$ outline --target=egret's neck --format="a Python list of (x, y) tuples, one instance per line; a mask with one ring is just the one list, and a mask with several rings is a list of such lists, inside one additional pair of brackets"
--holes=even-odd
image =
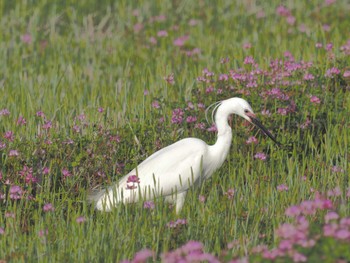
[(225, 160), (229, 151), (231, 145), (232, 137), (232, 132), (231, 128), (228, 124), (228, 120), (229, 114), (219, 114), (219, 108), (215, 119), (215, 120), (218, 132), (218, 135), (216, 143), (210, 147), (211, 156), (213, 164), (215, 168), (215, 170), (221, 166)]

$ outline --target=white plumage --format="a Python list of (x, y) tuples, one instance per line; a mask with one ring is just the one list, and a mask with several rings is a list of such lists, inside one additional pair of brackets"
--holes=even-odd
[(109, 211), (119, 203), (130, 203), (138, 201), (141, 196), (143, 200), (152, 200), (156, 197), (165, 197), (167, 201), (176, 203), (176, 213), (180, 211), (183, 205), (187, 191), (192, 186), (211, 176), (224, 162), (229, 151), (232, 137), (232, 132), (228, 122), (229, 115), (236, 114), (255, 124), (264, 131), (264, 133), (278, 143), (275, 139), (261, 123), (256, 118), (249, 104), (244, 100), (240, 98), (232, 98), (216, 103), (216, 107), (215, 121), (218, 131), (217, 142), (213, 145), (208, 145), (202, 140), (195, 138), (189, 138), (183, 139), (156, 152), (150, 156), (122, 178), (118, 183), (89, 196), (89, 200), (95, 203), (96, 210)]

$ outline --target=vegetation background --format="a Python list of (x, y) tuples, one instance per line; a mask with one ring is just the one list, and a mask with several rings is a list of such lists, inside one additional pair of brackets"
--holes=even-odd
[[(191, 260), (224, 261), (235, 259), (256, 261), (277, 259), (298, 261), (313, 260), (350, 260), (347, 250), (350, 241), (349, 204), (349, 160), (350, 67), (350, 5), (346, 0), (306, 1), (200, 1), (73, 1), (24, 1), (0, 1), (0, 217), (0, 259), (6, 262), (117, 262), (126, 259), (134, 262), (153, 261), (175, 262), (182, 257), (191, 262), (187, 255), (193, 250), (198, 257)], [(87, 191), (100, 185), (110, 185), (155, 151), (187, 136), (199, 137), (209, 143), (215, 143), (215, 127), (205, 121), (204, 111), (211, 103), (235, 96), (247, 99), (265, 124), (288, 148), (279, 148), (240, 119), (233, 117), (230, 123), (235, 132), (230, 153), (223, 167), (200, 187), (190, 191), (180, 215), (176, 215), (173, 207), (162, 200), (117, 207), (112, 213), (97, 213), (86, 201)], [(282, 231), (287, 223), (308, 235), (302, 241), (293, 239)], [(291, 214), (290, 206), (299, 211)]]

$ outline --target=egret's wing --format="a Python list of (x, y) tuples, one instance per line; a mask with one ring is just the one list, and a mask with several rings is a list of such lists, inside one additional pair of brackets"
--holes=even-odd
[(154, 187), (156, 182), (156, 188), (162, 190), (162, 195), (169, 195), (173, 190), (182, 191), (189, 188), (188, 184), (197, 180), (201, 173), (200, 169), (201, 167), (202, 156), (206, 153), (207, 145), (201, 140), (193, 138), (187, 138), (162, 149), (149, 157), (141, 163), (121, 180), (120, 183), (126, 182), (129, 176), (137, 174), (140, 180), (140, 187)]
[[(158, 151), (150, 156), (125, 176), (115, 185), (108, 187), (107, 189), (91, 195), (89, 198), (96, 203), (96, 208), (100, 210), (110, 211), (113, 206), (120, 202), (127, 203), (138, 201), (141, 192), (143, 198), (147, 199), (159, 196), (168, 196), (177, 193), (185, 192), (192, 184), (198, 180), (201, 175), (202, 159), (207, 150), (207, 145), (201, 140), (194, 138), (188, 138), (179, 141)], [(139, 179), (140, 183), (128, 183), (128, 178), (132, 175), (137, 175)]]

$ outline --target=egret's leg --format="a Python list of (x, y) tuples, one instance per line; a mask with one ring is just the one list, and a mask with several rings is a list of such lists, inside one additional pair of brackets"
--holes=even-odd
[(186, 195), (188, 193), (185, 191), (181, 193), (178, 193), (176, 196), (176, 214), (178, 214), (181, 210), (184, 204)]

